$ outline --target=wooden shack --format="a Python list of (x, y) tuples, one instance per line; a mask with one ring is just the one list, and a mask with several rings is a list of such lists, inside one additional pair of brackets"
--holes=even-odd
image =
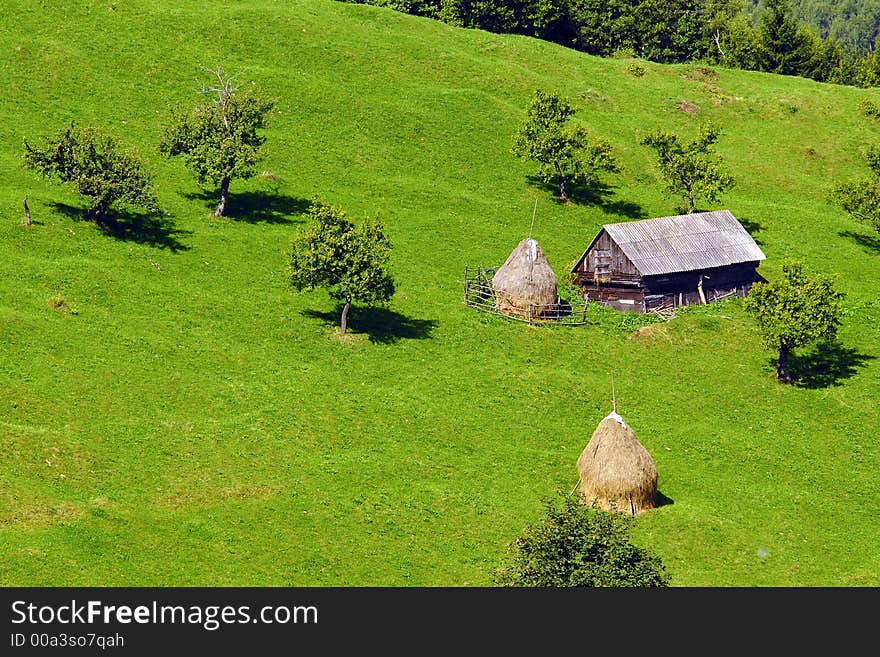
[(762, 280), (756, 268), (766, 257), (754, 240), (729, 210), (719, 210), (604, 225), (572, 269), (584, 298), (624, 311), (648, 312), (698, 303), (708, 303), (733, 295), (744, 297), (755, 282)]

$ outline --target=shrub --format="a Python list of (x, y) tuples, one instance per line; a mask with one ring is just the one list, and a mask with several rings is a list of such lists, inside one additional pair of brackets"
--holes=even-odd
[(876, 118), (880, 118), (880, 108), (873, 102), (869, 100), (865, 99), (860, 102), (859, 108), (862, 114), (867, 117)]
[(640, 77), (644, 76), (646, 71), (645, 67), (637, 62), (631, 62), (627, 67), (628, 72), (636, 77)]
[(660, 558), (630, 543), (628, 533), (634, 519), (629, 516), (595, 509), (582, 504), (573, 497), (559, 493), (560, 501), (546, 500), (546, 515), (542, 521), (525, 529), (524, 533), (510, 544), (506, 561), (496, 573), (495, 582), (500, 586), (523, 587), (621, 587), (636, 588), (669, 586), (669, 579)]
[(73, 308), (70, 305), (63, 293), (57, 293), (50, 298), (49, 303), (50, 308), (64, 315), (76, 315), (77, 311)]
[(140, 207), (154, 213), (160, 212), (157, 199), (152, 189), (152, 178), (134, 151), (120, 149), (112, 138), (96, 128), (79, 126), (74, 122), (47, 140), (44, 146), (33, 146), (25, 140), (24, 145), (23, 163), (28, 168), (36, 171), (47, 178), (54, 178), (71, 185), (80, 195), (89, 199), (92, 204), (87, 217), (102, 222), (111, 206), (123, 206)]

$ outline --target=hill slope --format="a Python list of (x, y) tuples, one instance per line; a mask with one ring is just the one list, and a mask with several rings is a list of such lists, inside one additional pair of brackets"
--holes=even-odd
[[(0, 41), (7, 92), (0, 99), (0, 209), (0, 446), (0, 581), (5, 585), (487, 585), (507, 543), (541, 514), (541, 498), (575, 484), (577, 457), (610, 405), (610, 372), (614, 372), (619, 409), (656, 460), (666, 505), (637, 519), (633, 537), (660, 554), (676, 585), (880, 585), (878, 445), (880, 351), (879, 238), (823, 201), (834, 181), (862, 174), (859, 149), (879, 132), (857, 109), (872, 92), (762, 74), (646, 64), (639, 77), (625, 60), (602, 60), (539, 41), (462, 30), (386, 10), (317, 0), (179, 3), (159, 0), (71, 2), (63, 8), (9, 0)], [(534, 234), (560, 277), (604, 223), (674, 213), (640, 137), (657, 126), (692, 135), (705, 118), (724, 127), (718, 150), (738, 181), (723, 203), (748, 226), (769, 258), (760, 271), (772, 279), (786, 256), (804, 257), (813, 270), (840, 273), (839, 285), (848, 295), (840, 349), (830, 358), (800, 354), (807, 385), (779, 386), (754, 327), (736, 302), (685, 313), (641, 341), (631, 338), (636, 319), (596, 310), (585, 328), (531, 327), (475, 313), (461, 305), (463, 267), (499, 265), (528, 230), (535, 197), (539, 202)], [(269, 128), (264, 176), (231, 186), (232, 217), (212, 219), (213, 190), (202, 191), (178, 162), (161, 160), (156, 151), (169, 102), (196, 103), (197, 77), (220, 65), (279, 100)], [(111, 237), (81, 219), (78, 197), (19, 168), (22, 141), (54, 132), (72, 119), (97, 124), (139, 150), (153, 169), (168, 217)], [(354, 216), (380, 214), (393, 241), (398, 293), (385, 311), (354, 310), (350, 342), (335, 338), (336, 307), (323, 292), (292, 294), (285, 278), (285, 251), (315, 194)], [(537, 87), (556, 90), (577, 101), (580, 119), (613, 142), (624, 169), (596, 199), (565, 207), (526, 181), (531, 169), (510, 155), (510, 140)], [(20, 226), (25, 193), (37, 224)], [(59, 293), (73, 313), (51, 307)], [(677, 109), (684, 100), (699, 108), (694, 115)]]

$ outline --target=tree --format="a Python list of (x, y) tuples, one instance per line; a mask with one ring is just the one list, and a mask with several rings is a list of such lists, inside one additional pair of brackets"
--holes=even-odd
[(719, 157), (713, 155), (711, 148), (717, 141), (721, 129), (710, 124), (702, 126), (698, 135), (692, 142), (684, 143), (677, 135), (659, 130), (644, 137), (641, 143), (655, 149), (658, 156), (658, 166), (670, 193), (680, 196), (687, 204), (687, 213), (695, 212), (697, 199), (702, 198), (711, 203), (717, 202), (723, 192), (735, 185), (734, 178), (722, 171)]
[(632, 24), (635, 29), (637, 44), (635, 51), (640, 56), (651, 61), (669, 63), (699, 60), (708, 51), (708, 43), (701, 39), (701, 17), (699, 7), (703, 1), (691, 0), (640, 0), (632, 5)]
[(788, 75), (801, 75), (810, 56), (808, 40), (796, 21), (791, 15), (792, 8), (790, 0), (766, 0), (766, 10), (761, 16), (761, 29), (763, 37), (765, 60), (762, 67), (767, 72)]
[(90, 200), (91, 206), (87, 213), (88, 218), (102, 222), (111, 206), (141, 207), (151, 212), (160, 212), (158, 201), (152, 189), (151, 177), (134, 151), (120, 149), (112, 138), (103, 134), (98, 128), (82, 127), (74, 122), (48, 139), (43, 147), (33, 146), (24, 140), (23, 166), (38, 172), (46, 178), (53, 178), (72, 185), (76, 192)]
[(380, 222), (367, 219), (358, 227), (348, 220), (344, 212), (314, 200), (308, 212), (313, 222), (308, 230), (292, 242), (290, 256), (290, 283), (298, 291), (327, 287), (331, 297), (344, 302), (340, 324), (340, 334), (346, 334), (348, 313), (353, 301), (369, 303), (389, 301), (395, 290), (395, 284), (386, 267), (392, 245), (385, 235)]
[(664, 587), (670, 583), (661, 559), (646, 549), (637, 547), (630, 542), (628, 533), (633, 521), (631, 517), (586, 506), (575, 498), (559, 493), (560, 500), (558, 504), (552, 498), (545, 501), (546, 514), (542, 522), (530, 526), (510, 544), (506, 560), (495, 576), (495, 583), (502, 586), (527, 587)]
[(875, 231), (880, 232), (880, 146), (870, 146), (866, 152), (865, 157), (874, 176), (863, 180), (845, 183), (839, 185), (832, 190), (830, 197), (832, 201), (841, 207), (854, 218), (871, 226)]
[(172, 109), (171, 119), (160, 145), (160, 151), (167, 157), (182, 156), (185, 164), (197, 178), (200, 185), (212, 184), (219, 187), (219, 202), (213, 216), (225, 216), (230, 182), (235, 178), (248, 179), (257, 173), (255, 166), (261, 156), (260, 150), (266, 139), (258, 131), (265, 127), (267, 115), (275, 104), (251, 87), (243, 90), (234, 84), (235, 76), (226, 76), (219, 68), (215, 73), (219, 86), (201, 88), (201, 93), (211, 97), (209, 101), (185, 113), (176, 108)]
[(818, 81), (840, 82), (844, 80), (846, 63), (845, 56), (838, 42), (832, 37), (822, 38), (814, 28), (808, 27), (803, 27), (799, 30), (803, 40), (802, 51), (805, 57), (804, 61), (798, 75)]
[(754, 285), (745, 301), (745, 309), (754, 316), (766, 347), (777, 351), (776, 376), (781, 382), (790, 383), (793, 379), (788, 367), (788, 359), (793, 349), (818, 342), (834, 340), (840, 321), (842, 301), (845, 295), (834, 289), (833, 280), (818, 274), (812, 276), (805, 271), (803, 263), (798, 260), (787, 260), (782, 266), (783, 278), (773, 283), (759, 282)]
[(762, 64), (766, 59), (765, 46), (762, 33), (759, 28), (753, 25), (749, 17), (742, 13), (729, 20), (726, 31), (720, 33), (721, 46), (720, 50), (723, 54), (719, 62), (723, 65), (748, 70), (761, 70)]
[(633, 6), (624, 0), (570, 0), (569, 7), (575, 34), (573, 44), (576, 49), (594, 55), (605, 57), (612, 56), (617, 49), (630, 48), (635, 52), (637, 41), (637, 26), (633, 19)]
[(855, 81), (857, 85), (866, 88), (880, 86), (880, 52), (876, 51), (867, 55), (859, 61), (855, 77)]
[(724, 62), (727, 56), (726, 43), (731, 32), (731, 25), (735, 19), (743, 14), (744, 6), (744, 0), (704, 0), (701, 12), (701, 37), (712, 45), (708, 52), (710, 57), (718, 62)]
[(607, 141), (600, 139), (591, 139), (586, 129), (580, 125), (570, 126), (566, 124), (574, 112), (567, 100), (562, 99), (556, 94), (537, 90), (527, 111), (527, 116), (515, 136), (512, 149), (513, 154), (521, 158), (535, 161), (540, 165), (538, 176), (544, 183), (551, 183), (555, 180), (559, 186), (560, 201), (568, 201), (568, 185), (573, 183), (596, 184), (600, 171), (615, 172), (619, 170), (610, 145)]

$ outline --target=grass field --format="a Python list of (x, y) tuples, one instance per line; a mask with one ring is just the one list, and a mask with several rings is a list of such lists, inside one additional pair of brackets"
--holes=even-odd
[[(834, 182), (867, 173), (859, 149), (880, 137), (880, 124), (859, 114), (859, 103), (879, 93), (757, 73), (642, 63), (645, 75), (635, 75), (631, 60), (598, 59), (535, 40), (463, 30), (378, 8), (318, 0), (47, 2), (7, 0), (0, 33), (0, 61), (6, 88), (0, 99), (0, 509), (0, 585), (489, 586), (508, 542), (542, 515), (542, 499), (575, 485), (577, 457), (611, 404), (610, 375), (614, 374), (619, 410), (657, 462), (660, 492), (671, 502), (636, 519), (632, 539), (659, 554), (676, 586), (880, 586), (880, 435), (880, 237), (824, 200)], [(478, 313), (461, 304), (465, 265), (498, 266), (528, 231), (536, 198), (535, 235), (561, 279), (603, 223), (675, 213), (640, 136), (660, 127), (691, 136), (706, 118), (723, 126), (718, 151), (738, 182), (722, 202), (749, 228), (768, 257), (760, 272), (772, 280), (786, 257), (802, 257), (813, 271), (838, 274), (846, 311), (836, 351), (796, 353), (801, 385), (780, 386), (753, 324), (736, 301), (692, 309), (636, 340), (637, 317), (592, 309), (587, 327), (533, 327)], [(232, 216), (213, 219), (214, 190), (201, 190), (181, 164), (157, 154), (169, 103), (198, 103), (198, 80), (219, 65), (278, 100), (267, 134), (264, 175), (231, 185)], [(348, 342), (336, 335), (337, 305), (323, 292), (293, 294), (285, 277), (286, 251), (314, 195), (356, 217), (380, 215), (394, 244), (392, 267), (398, 290), (387, 309), (354, 308)], [(72, 119), (98, 126), (140, 152), (154, 174), (165, 217), (122, 216), (122, 228), (112, 235), (83, 220), (84, 204), (75, 194), (20, 167), (22, 141), (52, 134)], [(512, 137), (536, 87), (566, 94), (580, 109), (577, 117), (612, 142), (623, 167), (594, 198), (563, 206), (527, 179), (533, 169), (509, 154)], [(24, 228), (21, 199), (27, 193), (35, 225)]]

